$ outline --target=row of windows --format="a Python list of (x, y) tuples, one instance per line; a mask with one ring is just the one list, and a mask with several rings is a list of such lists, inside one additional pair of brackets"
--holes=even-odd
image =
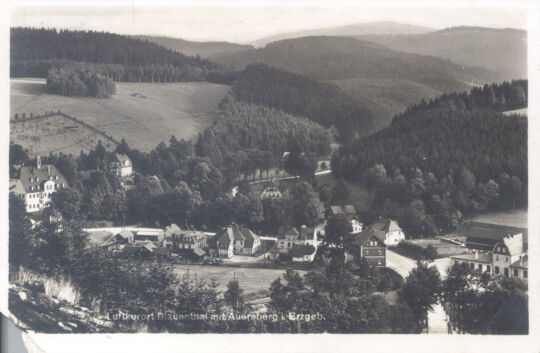
[[(499, 266), (495, 266), (494, 268), (494, 272), (495, 276), (500, 274), (500, 270)], [(513, 269), (513, 277), (519, 277), (519, 269)], [(484, 268), (483, 264), (479, 264), (476, 268), (478, 270), (483, 273)], [(504, 268), (504, 276), (509, 277), (509, 268)], [(523, 270), (523, 278), (528, 278), (528, 270)], [(486, 265), (486, 272), (491, 273), (491, 267), (490, 265)], [(471, 269), (475, 269), (475, 265), (474, 263), (470, 263), (469, 265)]]

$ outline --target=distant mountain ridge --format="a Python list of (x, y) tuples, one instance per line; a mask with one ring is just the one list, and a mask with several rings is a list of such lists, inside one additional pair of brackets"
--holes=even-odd
[(199, 56), (203, 58), (208, 58), (209, 56), (226, 53), (232, 53), (246, 50), (253, 49), (253, 46), (222, 41), (191, 41), (178, 38), (163, 36), (137, 35), (131, 36), (131, 37), (150, 42), (160, 45), (168, 49), (173, 50), (188, 56)]
[(364, 23), (325, 28), (304, 30), (295, 32), (285, 33), (264, 37), (253, 42), (256, 47), (262, 47), (269, 43), (280, 40), (311, 36), (350, 36), (363, 35), (384, 34), (388, 35), (393, 34), (416, 34), (429, 32), (435, 29), (432, 28), (423, 27), (389, 21), (382, 21), (380, 22)]
[(430, 87), (442, 92), (447, 92), (467, 89), (470, 84), (481, 84), (499, 79), (497, 74), (481, 68), (459, 65), (447, 60), (435, 57), (401, 52), (390, 49), (382, 45), (368, 41), (347, 37), (318, 36), (284, 40), (271, 43), (263, 48), (249, 50), (232, 54), (215, 55), (209, 59), (221, 64), (239, 70), (252, 63), (263, 63), (270, 66), (302, 75), (318, 80), (342, 80), (354, 78), (385, 79), (401, 79), (413, 81)]
[(502, 29), (479, 27), (464, 27), (452, 27), (437, 31), (419, 34), (379, 35), (368, 35), (354, 36), (355, 38), (381, 44), (391, 49), (411, 53), (442, 57), (463, 65), (476, 66), (499, 73), (501, 79), (507, 80), (525, 78), (527, 77), (527, 31), (509, 28)]

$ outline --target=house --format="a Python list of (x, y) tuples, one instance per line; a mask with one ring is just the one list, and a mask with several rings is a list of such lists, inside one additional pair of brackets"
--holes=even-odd
[(289, 254), (291, 257), (293, 262), (313, 262), (316, 254), (316, 248), (311, 245), (295, 245), (290, 249)]
[(200, 232), (194, 231), (182, 231), (182, 230), (173, 234), (172, 235), (172, 250), (183, 249), (193, 250), (198, 249), (203, 249), (207, 247), (207, 236)]
[(335, 205), (330, 207), (329, 212), (329, 216), (335, 216), (339, 214), (344, 215), (347, 220), (351, 223), (352, 230), (351, 234), (357, 234), (361, 232), (363, 227), (363, 223), (358, 220), (357, 215), (357, 211), (353, 205), (349, 205), (339, 206)]
[(143, 258), (148, 258), (154, 255), (154, 251), (158, 248), (154, 243), (150, 242), (140, 242), (138, 243), (132, 243), (127, 245), (122, 249), (122, 253), (126, 255)]
[(486, 272), (492, 275), (502, 275), (509, 277), (521, 278), (527, 280), (528, 276), (528, 258), (522, 233), (509, 235), (497, 242), (489, 252), (481, 252), (478, 250), (471, 254), (458, 255), (452, 257), (452, 264), (456, 263), (460, 264), (465, 263), (472, 269), (482, 272)]
[(156, 245), (161, 246), (164, 240), (164, 230), (157, 228), (139, 228), (135, 231), (134, 238), (134, 242), (142, 243), (147, 242), (152, 242)]
[(358, 234), (346, 236), (344, 240), (347, 255), (352, 255), (359, 264), (365, 259), (370, 267), (386, 267), (386, 245), (383, 238), (372, 229), (369, 229)]
[(128, 231), (122, 231), (116, 234), (110, 231), (106, 230), (100, 230), (89, 233), (89, 240), (88, 245), (98, 247), (108, 250), (120, 250), (124, 248), (126, 244), (133, 242), (134, 236), (132, 232)]
[(109, 164), (109, 170), (115, 175), (120, 177), (124, 177), (131, 176), (133, 171), (132, 168), (132, 163), (127, 155), (121, 154), (116, 153), (113, 160)]
[(283, 197), (283, 195), (281, 191), (275, 186), (267, 186), (261, 193), (260, 198), (264, 200), (265, 199), (278, 199)]
[(249, 229), (247, 228), (228, 227), (219, 231), (215, 236), (216, 242), (216, 246), (218, 250), (218, 256), (229, 258), (235, 255), (254, 255), (261, 249), (261, 242), (259, 236)]
[(386, 218), (380, 218), (370, 226), (380, 238), (384, 240), (385, 245), (389, 246), (396, 245), (401, 242), (405, 240), (405, 235), (397, 222), (397, 221)]
[(51, 195), (59, 189), (64, 188), (68, 186), (64, 177), (57, 169), (54, 165), (42, 165), (40, 157), (37, 156), (35, 166), (21, 166), (19, 180), (10, 181), (10, 190), (18, 197), (25, 201), (26, 212), (31, 213), (41, 211), (50, 206), (51, 199)]
[(276, 260), (280, 260), (279, 259), (280, 252), (276, 244), (273, 245), (265, 255), (265, 258), (276, 261)]
[[(294, 227), (283, 227), (279, 230), (276, 243), (276, 248), (279, 253), (284, 254), (290, 254), (293, 248), (297, 248), (308, 249), (304, 247), (306, 246), (312, 247), (314, 250), (308, 255), (314, 255), (318, 246), (318, 229), (311, 227), (306, 227), (304, 224), (299, 230)], [(299, 250), (295, 250), (295, 254), (299, 252)]]
[(463, 227), (462, 232), (466, 237), (466, 248), (484, 251), (492, 251), (495, 244), (499, 242), (509, 235), (522, 234), (523, 244), (524, 250), (527, 251), (528, 245), (528, 232), (526, 228), (513, 227), (501, 225), (479, 222), (471, 222)]

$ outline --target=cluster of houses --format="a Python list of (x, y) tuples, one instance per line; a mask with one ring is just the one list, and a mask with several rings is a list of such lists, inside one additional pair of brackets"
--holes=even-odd
[(527, 229), (479, 222), (471, 222), (465, 227), (464, 231), (467, 237), (465, 246), (475, 252), (452, 257), (452, 263), (465, 264), (476, 271), (488, 273), (492, 275), (501, 275), (508, 277), (520, 278), (526, 280), (528, 279), (528, 234)]

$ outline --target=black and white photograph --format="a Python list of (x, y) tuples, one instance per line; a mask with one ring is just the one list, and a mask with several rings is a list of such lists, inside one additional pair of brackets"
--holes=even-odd
[(270, 334), (326, 334), (406, 334), (410, 337), (530, 336), (533, 315), (529, 303), (529, 229), (533, 259), (538, 230), (531, 226), (529, 148), (533, 135), (528, 125), (530, 49), (531, 8), (530, 3), (428, 4), (327, 3), (323, 5), (254, 3), (158, 5), (134, 2), (105, 5), (12, 2), (6, 9), (7, 73), (2, 82), (6, 91), (4, 168), (6, 210), (2, 237), (6, 239), (7, 306), (10, 320), (24, 332), (44, 334)]

